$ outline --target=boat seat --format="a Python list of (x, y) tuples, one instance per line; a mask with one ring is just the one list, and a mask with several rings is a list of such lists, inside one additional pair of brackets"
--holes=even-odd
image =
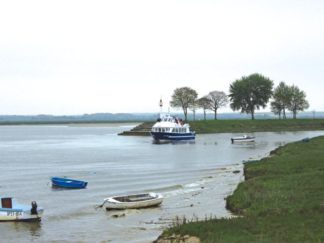
[(142, 195), (144, 196), (132, 197), (116, 197), (115, 199), (121, 202), (135, 202), (139, 201), (148, 200), (152, 199), (152, 197), (145, 195), (146, 196)]
[(143, 201), (153, 199), (150, 197), (141, 197), (143, 198), (130, 199), (130, 202)]

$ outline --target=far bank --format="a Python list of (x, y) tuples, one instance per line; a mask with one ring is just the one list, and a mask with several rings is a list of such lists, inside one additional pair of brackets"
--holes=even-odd
[[(253, 120), (241, 119), (235, 120), (232, 119), (228, 120), (211, 120), (189, 121), (192, 130), (198, 134), (215, 133), (242, 133), (265, 132), (271, 132), (294, 131), (313, 131), (324, 130), (324, 119), (287, 119), (283, 120), (269, 119), (263, 119)], [(119, 135), (126, 135), (149, 136), (150, 134), (150, 130), (154, 123), (155, 122), (144, 122), (139, 125), (128, 131), (125, 131)]]

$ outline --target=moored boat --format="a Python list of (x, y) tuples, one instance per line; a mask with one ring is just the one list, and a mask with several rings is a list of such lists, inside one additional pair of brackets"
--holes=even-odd
[(195, 132), (191, 131), (190, 128), (189, 124), (185, 124), (182, 119), (177, 119), (179, 118), (166, 114), (168, 115), (161, 116), (157, 121), (152, 127), (151, 130), (151, 134), (153, 138), (155, 141), (166, 140), (172, 141), (187, 140), (194, 140), (195, 138)]
[(134, 209), (151, 207), (160, 205), (161, 204), (163, 200), (163, 196), (161, 194), (157, 193), (150, 192), (150, 193), (135, 194), (131, 195), (117, 196), (109, 197), (104, 199), (104, 201), (103, 205), (105, 205), (106, 206), (106, 210), (119, 209)]
[(44, 210), (37, 205), (36, 201), (32, 201), (30, 205), (19, 204), (16, 200), (15, 198), (9, 197), (1, 197), (0, 218), (0, 222), (11, 221), (40, 221)]
[(241, 142), (245, 143), (243, 142), (247, 143), (256, 141), (255, 140), (255, 137), (254, 136), (244, 135), (243, 136), (233, 137), (231, 138), (231, 142), (234, 143), (243, 143)]
[(58, 187), (72, 189), (81, 189), (86, 187), (88, 183), (88, 182), (80, 180), (78, 180), (62, 177), (52, 177), (51, 179), (53, 188), (54, 187)]

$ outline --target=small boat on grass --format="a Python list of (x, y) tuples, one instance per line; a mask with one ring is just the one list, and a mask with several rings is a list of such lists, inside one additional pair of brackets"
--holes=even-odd
[(233, 137), (232, 136), (231, 141), (232, 145), (234, 143), (244, 143), (255, 142), (255, 138), (254, 136), (244, 135), (243, 136)]
[(32, 201), (30, 205), (19, 204), (16, 200), (15, 198), (7, 197), (1, 197), (0, 218), (0, 222), (11, 221), (40, 221), (44, 210), (42, 208), (38, 207), (36, 201)]
[(104, 204), (106, 206), (106, 210), (121, 209), (135, 209), (151, 207), (160, 205), (161, 204), (163, 200), (163, 196), (161, 194), (157, 193), (150, 192), (150, 193), (137, 194), (121, 196), (116, 196), (105, 198), (103, 203), (101, 206), (101, 208)]
[(51, 179), (53, 188), (54, 187), (57, 187), (71, 189), (82, 189), (86, 187), (88, 183), (88, 182), (80, 180), (78, 180), (62, 177), (52, 177)]

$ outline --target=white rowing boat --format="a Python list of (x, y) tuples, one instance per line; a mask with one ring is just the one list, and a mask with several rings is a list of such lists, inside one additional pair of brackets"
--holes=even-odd
[(254, 136), (244, 135), (243, 136), (233, 137), (231, 138), (231, 142), (234, 143), (246, 143), (253, 142), (255, 141), (255, 137)]
[(133, 209), (150, 207), (157, 206), (161, 204), (163, 200), (163, 196), (161, 194), (157, 193), (150, 192), (150, 193), (137, 194), (120, 196), (116, 196), (105, 198), (103, 203), (106, 207), (106, 210), (117, 209)]

